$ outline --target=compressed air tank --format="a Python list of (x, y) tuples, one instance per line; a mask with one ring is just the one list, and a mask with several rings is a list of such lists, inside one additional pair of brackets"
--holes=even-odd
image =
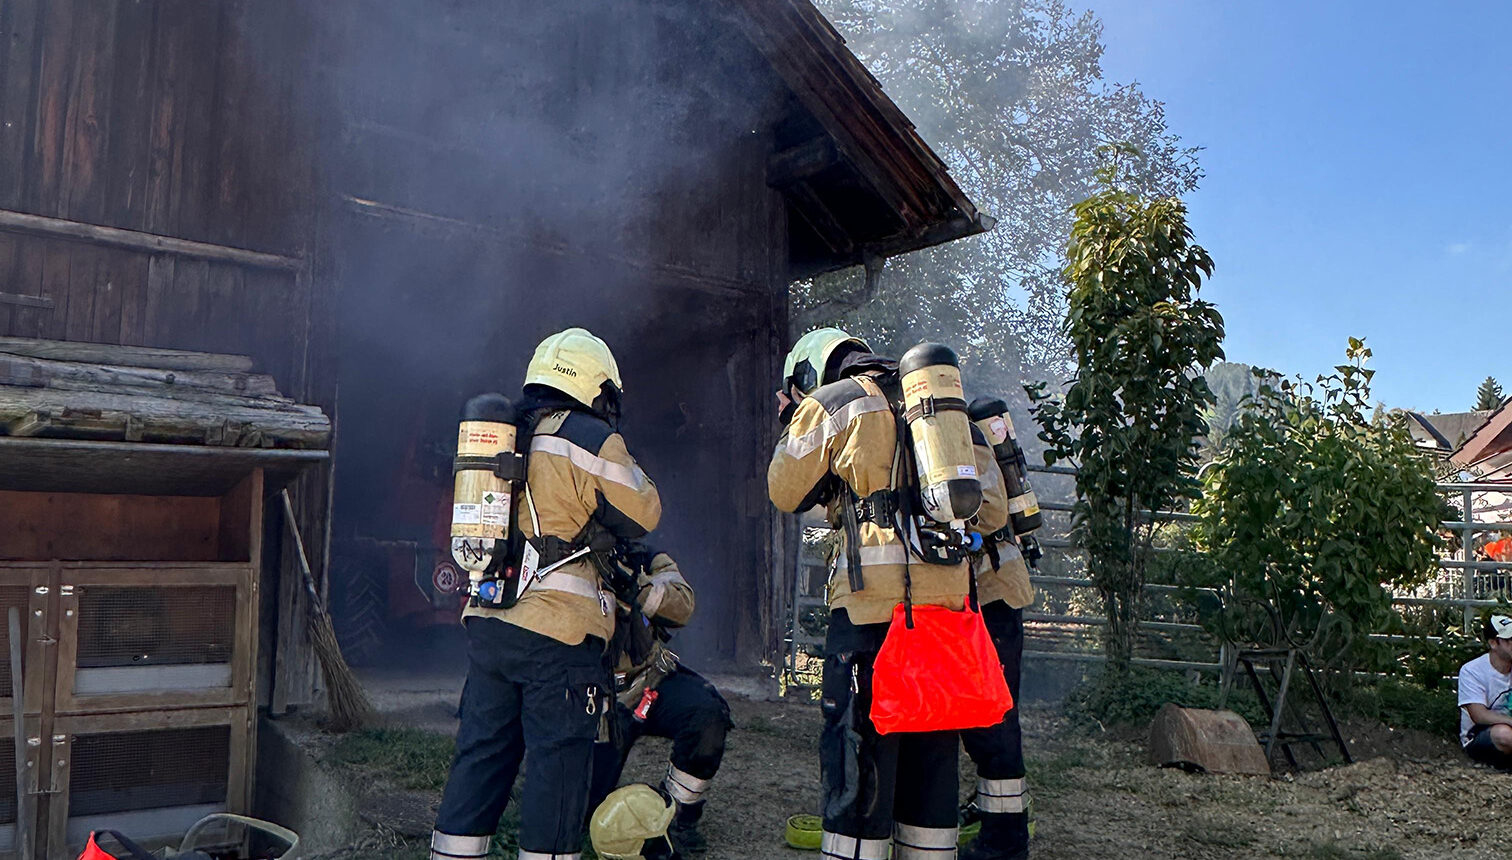
[(906, 421), (917, 467), (924, 512), (938, 522), (957, 525), (977, 514), (982, 498), (957, 356), (948, 346), (934, 343), (921, 343), (904, 354), (899, 363)]
[(1026, 457), (1018, 442), (1007, 403), (1003, 399), (982, 397), (973, 401), (968, 408), (968, 416), (976, 425), (993, 449), (995, 458), (1004, 477), (1010, 515), (1010, 526), (1015, 536), (1022, 536), (1037, 530), (1042, 524), (1042, 515), (1028, 478)]
[(514, 494), (523, 477), (516, 453), (515, 409), (509, 399), (499, 394), (486, 394), (473, 398), (465, 405), (459, 427), (457, 454), (454, 464), (454, 489), (451, 531), (451, 548), (453, 557), (475, 583), (483, 578), (483, 573), (500, 553), (509, 534)]

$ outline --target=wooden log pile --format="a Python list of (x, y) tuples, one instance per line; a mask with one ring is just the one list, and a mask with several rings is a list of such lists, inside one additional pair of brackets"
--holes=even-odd
[(325, 448), (332, 429), (328, 418), (319, 407), (300, 404), (280, 394), (271, 376), (255, 373), (249, 357), (161, 349), (0, 337), (0, 435), (95, 439), (243, 447)]

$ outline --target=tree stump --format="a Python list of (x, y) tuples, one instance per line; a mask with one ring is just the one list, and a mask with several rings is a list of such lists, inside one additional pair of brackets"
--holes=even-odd
[(1162, 767), (1177, 767), (1214, 773), (1228, 773), (1268, 775), (1270, 771), (1269, 763), (1251, 728), (1244, 719), (1232, 711), (1189, 709), (1167, 703), (1156, 716), (1151, 725), (1149, 746), (1152, 763)]

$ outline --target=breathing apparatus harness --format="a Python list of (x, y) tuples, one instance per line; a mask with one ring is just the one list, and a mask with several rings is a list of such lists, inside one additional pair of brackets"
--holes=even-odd
[[(912, 628), (911, 559), (916, 557), (927, 564), (949, 566), (957, 565), (983, 546), (980, 534), (966, 531), (964, 520), (941, 523), (924, 497), (926, 490), (920, 476), (918, 448), (924, 449), (919, 436), (910, 433), (910, 427), (920, 420), (933, 417), (944, 411), (966, 413), (966, 401), (958, 397), (940, 397), (927, 393), (911, 407), (907, 407), (900, 364), (868, 355), (855, 357), (842, 366), (842, 372), (852, 376), (865, 373), (888, 400), (895, 426), (895, 447), (887, 489), (862, 497), (845, 481), (839, 481), (839, 513), (845, 537), (849, 586), (852, 593), (865, 589), (860, 554), (860, 523), (867, 522), (894, 530), (904, 545), (904, 604), (908, 625)], [(977, 606), (975, 577), (971, 577), (971, 607)], [(915, 353), (918, 347), (905, 354), (905, 360)], [(975, 482), (974, 468), (970, 477)]]
[[(554, 414), (583, 409), (566, 402), (538, 398), (515, 411), (501, 395), (485, 395), (506, 408), (494, 410), (495, 426), (509, 428), (501, 435), (508, 440), (492, 456), (473, 453), (467, 448), (468, 422), (464, 420), (458, 455), (454, 462), (455, 490), (452, 549), (454, 558), (470, 572), (468, 606), (508, 610), (533, 586), (570, 561), (586, 558), (594, 562), (603, 583), (609, 583), (607, 555), (614, 549), (615, 538), (592, 518), (571, 541), (543, 533), (527, 480), (529, 443), (542, 422)], [(459, 531), (470, 531), (458, 522), (469, 505), (456, 501), (481, 479), (503, 504), (502, 520), (490, 530), (493, 540), (459, 537)], [(533, 537), (526, 537), (519, 526), (518, 506), (512, 503), (516, 494), (521, 496), (532, 523)], [(598, 595), (601, 612), (607, 616), (611, 609), (610, 600), (600, 588)], [(506, 423), (497, 419), (506, 413), (515, 420)], [(617, 418), (617, 408), (608, 420)], [(487, 481), (491, 477), (502, 485)]]

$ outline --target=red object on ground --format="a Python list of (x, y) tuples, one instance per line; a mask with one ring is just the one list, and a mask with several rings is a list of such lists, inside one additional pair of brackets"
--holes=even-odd
[(957, 612), (940, 606), (913, 606), (913, 628), (907, 626), (904, 605), (895, 607), (887, 635), (875, 661), (872, 684), (871, 719), (878, 733), (948, 731), (996, 725), (1013, 706), (1000, 661), (980, 613), (969, 609)]
[[(154, 855), (147, 852), (134, 842), (115, 831), (98, 831), (92, 832), (86, 845), (78, 860), (154, 860)], [(128, 856), (121, 858), (107, 852), (98, 845), (95, 838), (97, 833), (107, 833), (114, 838), (127, 850)]]

